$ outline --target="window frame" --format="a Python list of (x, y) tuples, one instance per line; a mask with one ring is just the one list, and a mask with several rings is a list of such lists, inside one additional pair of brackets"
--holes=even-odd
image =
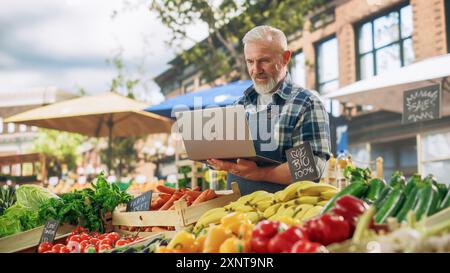
[(301, 86), (305, 89), (308, 84), (307, 79), (307, 69), (306, 60), (306, 56), (304, 51), (302, 48), (298, 50), (292, 52), (291, 59), (291, 60), (289, 63), (289, 72), (292, 78), (294, 77), (292, 71), (292, 70), (296, 64), (295, 61), (296, 56), (299, 54), (303, 54), (304, 58), (304, 69), (305, 73), (304, 78), (305, 86)]
[[(400, 67), (404, 67), (404, 42), (410, 38), (412, 42), (414, 29), (410, 36), (402, 37), (402, 22), (401, 9), (408, 6), (412, 7), (409, 1), (405, 2), (401, 3), (383, 10), (374, 14), (355, 24), (354, 25), (355, 49), (356, 75), (357, 81), (362, 80), (361, 75), (361, 68), (360, 61), (364, 56), (372, 54), (372, 61), (373, 77), (378, 75), (377, 70), (377, 62), (376, 53), (381, 50), (395, 45), (399, 46), (400, 63)], [(398, 16), (398, 31), (399, 36), (398, 40), (389, 43), (378, 48), (375, 47), (374, 20), (378, 19), (388, 15), (393, 12), (397, 12)], [(372, 49), (364, 53), (360, 53), (359, 39), (360, 37), (360, 30), (366, 22), (371, 24)]]
[[(323, 85), (337, 80), (338, 82), (338, 87), (339, 85), (339, 44), (336, 33), (333, 34), (322, 39), (314, 43), (314, 48), (315, 54), (314, 58), (315, 64), (315, 89), (320, 93), (318, 94), (322, 94), (322, 92), (319, 88), (320, 85)], [(318, 49), (320, 45), (331, 40), (336, 38), (337, 46), (338, 66), (338, 75), (336, 79), (326, 81), (321, 83), (320, 81), (319, 72), (319, 53)]]

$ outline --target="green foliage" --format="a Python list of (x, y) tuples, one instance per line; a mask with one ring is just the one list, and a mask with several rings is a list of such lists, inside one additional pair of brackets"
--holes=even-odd
[(326, 1), (322, 0), (244, 0), (240, 1), (228, 0), (217, 1), (199, 0), (185, 1), (175, 0), (152, 0), (150, 10), (156, 12), (161, 22), (173, 32), (169, 44), (176, 48), (181, 48), (182, 41), (193, 40), (187, 31), (187, 27), (199, 22), (206, 24), (210, 36), (190, 49), (181, 53), (182, 65), (194, 64), (201, 70), (204, 78), (209, 82), (223, 75), (236, 71), (242, 79), (247, 77), (241, 40), (247, 31), (256, 26), (265, 24), (279, 28), (288, 36), (302, 30), (305, 19), (310, 13), (325, 5)]
[(84, 142), (86, 138), (78, 134), (46, 129), (39, 129), (38, 133), (32, 144), (31, 152), (45, 153), (49, 157), (46, 163), (49, 176), (60, 176), (62, 164), (67, 164), (69, 170), (73, 170), (76, 166), (77, 161), (80, 155), (77, 152), (77, 147)]

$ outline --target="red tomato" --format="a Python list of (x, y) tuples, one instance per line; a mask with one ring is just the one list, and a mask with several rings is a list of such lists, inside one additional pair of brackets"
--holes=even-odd
[(38, 248), (38, 253), (43, 253), (52, 249), (53, 245), (53, 244), (48, 242), (44, 242), (40, 244)]
[(83, 240), (82, 239), (80, 235), (75, 235), (71, 236), (71, 237), (69, 241), (70, 243), (70, 241), (74, 241), (79, 243)]
[(90, 242), (89, 240), (84, 240), (86, 241), (82, 241), (80, 244), (80, 251), (81, 253), (85, 253), (85, 249), (92, 244)]
[(60, 248), (59, 253), (70, 253), (71, 252), (70, 249), (65, 246), (64, 246)]
[(75, 241), (70, 241), (67, 245), (66, 247), (70, 250), (70, 253), (80, 253), (81, 249), (80, 243), (79, 243)]
[(119, 234), (115, 232), (112, 232), (108, 234), (106, 238), (110, 239), (113, 242), (115, 242), (120, 239), (120, 235)]
[(112, 249), (112, 246), (107, 244), (100, 244), (99, 249), (98, 247), (98, 252), (101, 252)]
[(106, 244), (111, 246), (115, 243), (114, 242), (107, 238), (100, 240), (99, 245), (103, 245)]
[(83, 233), (80, 235), (81, 241), (83, 241), (91, 239), (91, 235), (90, 237), (89, 234), (85, 233)]
[(115, 247), (122, 246), (129, 244), (129, 241), (126, 239), (119, 239), (117, 242), (116, 240)]
[(66, 247), (62, 244), (56, 244), (52, 247), (52, 251), (54, 251), (56, 253), (60, 253), (60, 249), (63, 247)]
[(92, 232), (91, 235), (91, 237), (97, 238), (99, 235), (99, 233), (97, 232)]
[(106, 234), (102, 234), (97, 237), (99, 238), (97, 239), (102, 240), (106, 238)]
[(42, 253), (57, 253), (53, 251), (53, 250), (49, 250)]
[(95, 246), (98, 245), (98, 244), (100, 240), (97, 238), (92, 238), (88, 241)]

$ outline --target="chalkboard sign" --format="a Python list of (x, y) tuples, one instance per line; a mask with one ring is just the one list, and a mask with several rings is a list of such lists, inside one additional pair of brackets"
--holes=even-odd
[(59, 221), (53, 220), (49, 220), (46, 224), (43, 230), (39, 243), (46, 242), (53, 243), (54, 240), (56, 236), (57, 230), (59, 225)]
[(127, 203), (127, 207), (126, 210), (127, 212), (142, 211), (146, 211), (150, 210), (152, 191), (149, 191), (135, 198)]
[(406, 91), (404, 92), (403, 97), (403, 123), (411, 123), (435, 119), (441, 118), (441, 88), (439, 83), (435, 85), (429, 86)]
[(289, 167), (291, 173), (292, 181), (307, 180), (314, 180), (319, 178), (314, 158), (310, 144), (307, 142), (304, 143), (286, 151), (286, 154)]

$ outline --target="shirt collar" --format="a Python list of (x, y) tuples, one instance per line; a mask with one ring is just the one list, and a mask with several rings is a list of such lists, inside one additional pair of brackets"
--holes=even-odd
[[(292, 91), (292, 79), (289, 72), (287, 72), (286, 76), (282, 81), (281, 85), (278, 88), (273, 94), (276, 94), (281, 98), (285, 100), (289, 99), (291, 95)], [(252, 84), (249, 88), (244, 91), (244, 95), (248, 98), (253, 102), (256, 101), (257, 96), (258, 94), (255, 90), (253, 85)]]

